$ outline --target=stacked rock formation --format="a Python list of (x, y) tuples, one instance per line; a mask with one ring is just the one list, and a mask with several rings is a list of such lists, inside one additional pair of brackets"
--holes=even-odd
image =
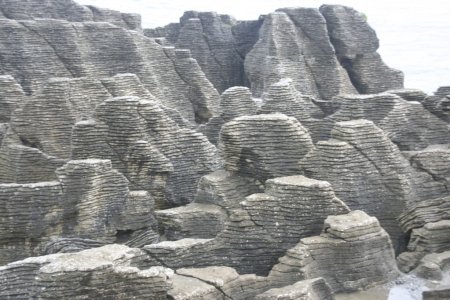
[(219, 116), (211, 118), (207, 124), (202, 128), (198, 129), (205, 134), (210, 142), (217, 145), (219, 140), (219, 133), (223, 125), (237, 117), (253, 115), (257, 112), (257, 105), (253, 99), (250, 90), (246, 87), (238, 87), (232, 87), (223, 92), (221, 96), (219, 108), (220, 112)]
[(333, 291), (352, 291), (389, 281), (399, 275), (395, 262), (393, 249), (388, 235), (380, 226), (376, 218), (370, 217), (362, 211), (353, 211), (346, 215), (328, 217), (325, 221), (323, 230), (321, 235), (302, 239), (294, 248), (289, 249), (285, 256), (281, 258), (279, 263), (271, 271), (269, 278), (282, 284), (291, 283), (306, 278), (323, 277), (330, 286)]
[[(436, 280), (444, 280), (450, 242), (450, 180), (449, 87), (441, 87), (432, 97), (416, 89), (402, 89), (402, 73), (385, 66), (377, 52), (378, 38), (358, 11), (338, 5), (325, 5), (320, 8), (283, 8), (253, 21), (236, 21), (232, 17), (211, 12), (186, 12), (178, 23), (151, 30), (141, 30), (140, 16), (89, 6), (81, 6), (70, 0), (28, 1), (0, 0), (0, 266), (0, 299), (98, 298), (103, 299), (332, 299), (335, 292), (364, 289), (396, 279), (400, 270)], [(447, 287), (425, 292), (424, 297), (446, 297)]]
[(145, 265), (145, 255), (140, 249), (131, 249), (125, 246), (115, 245), (109, 245), (104, 247), (87, 250), (72, 254), (54, 254), (39, 258), (30, 258), (20, 262), (10, 264), (0, 268), (0, 282), (9, 282), (9, 284), (3, 284), (0, 288), (0, 298), (5, 299), (30, 299), (35, 298), (44, 299), (59, 298), (84, 299), (89, 298), (104, 299), (143, 298), (152, 299), (165, 299), (170, 285), (167, 279), (173, 271), (168, 269), (156, 268), (141, 270), (137, 267)]
[(403, 86), (403, 76), (402, 72), (390, 68), (385, 65), (376, 51), (379, 46), (379, 42), (375, 32), (368, 24), (363, 15), (351, 8), (342, 6), (332, 5), (323, 5), (320, 9), (321, 13), (326, 20), (326, 25), (337, 57), (342, 65), (347, 71), (355, 88), (361, 93), (378, 93), (390, 89), (399, 88)]

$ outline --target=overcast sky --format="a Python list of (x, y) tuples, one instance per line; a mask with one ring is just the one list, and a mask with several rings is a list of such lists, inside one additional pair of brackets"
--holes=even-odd
[(168, 1), (162, 0), (78, 0), (80, 4), (100, 6), (122, 11), (123, 12), (141, 13), (144, 27), (153, 27), (162, 26), (171, 22), (178, 22), (179, 17), (187, 10), (214, 11), (224, 14), (229, 14), (240, 20), (255, 19), (261, 14), (265, 14), (273, 11), (278, 8), (299, 6), (306, 7), (319, 7), (322, 3), (341, 4), (351, 6), (367, 15), (370, 25), (376, 30), (381, 46), (379, 51), (387, 64), (392, 67), (398, 68), (406, 73), (406, 86), (420, 88), (428, 92), (433, 92), (439, 85), (450, 85), (450, 0), (336, 0), (332, 1), (302, 0), (263, 0), (255, 1), (233, 0), (172, 0)]

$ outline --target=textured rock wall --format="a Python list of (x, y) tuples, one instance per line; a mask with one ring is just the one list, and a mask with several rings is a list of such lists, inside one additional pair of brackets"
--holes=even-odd
[[(2, 299), (96, 298), (103, 299), (141, 298), (164, 299), (333, 299), (334, 292), (364, 289), (393, 280), (398, 276), (397, 264), (402, 271), (440, 279), (448, 259), (449, 235), (449, 87), (440, 87), (432, 97), (416, 89), (402, 89), (402, 74), (385, 66), (377, 53), (378, 39), (361, 14), (346, 6), (324, 5), (320, 9), (285, 8), (253, 21), (236, 21), (232, 17), (209, 12), (185, 12), (179, 23), (141, 33), (139, 16), (93, 7), (84, 7), (68, 0), (21, 1), (0, 0), (0, 265), (0, 293)], [(446, 291), (435, 290), (430, 295), (445, 295)]]

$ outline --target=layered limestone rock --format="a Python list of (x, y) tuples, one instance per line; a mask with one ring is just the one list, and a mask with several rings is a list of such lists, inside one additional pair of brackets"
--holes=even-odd
[(301, 93), (319, 98), (329, 99), (333, 96), (342, 93), (351, 93), (355, 91), (347, 74), (338, 61), (328, 35), (326, 21), (317, 9), (303, 8), (286, 8), (270, 14), (265, 17), (264, 22), (259, 32), (259, 38), (251, 51), (245, 57), (245, 71), (248, 77), (253, 94), (260, 97), (273, 84), (283, 78), (292, 78), (294, 87)]
[[(157, 198), (160, 207), (169, 204), (185, 204), (193, 201), (198, 181), (202, 176), (217, 169), (219, 165), (216, 149), (203, 135), (191, 129), (178, 127), (176, 123), (169, 118), (156, 102), (144, 100), (134, 97), (118, 97), (106, 101), (97, 107), (95, 116), (107, 126), (107, 133), (105, 137), (105, 142), (113, 153), (112, 159), (115, 166), (121, 172), (135, 185), (141, 189), (147, 190)], [(98, 148), (98, 154), (102, 154), (104, 150)]]
[(270, 86), (266, 95), (263, 100), (261, 107), (258, 111), (259, 114), (280, 113), (296, 118), (301, 124), (307, 128), (314, 142), (315, 141), (322, 139), (327, 126), (325, 126), (327, 120), (323, 119), (325, 115), (323, 111), (314, 103), (314, 99), (308, 96), (303, 95), (296, 90), (291, 79), (283, 79), (278, 82)]
[(9, 284), (2, 284), (0, 288), (0, 299), (50, 299), (54, 298), (63, 299), (84, 299), (88, 298), (103, 299), (122, 299), (127, 298), (166, 299), (166, 295), (170, 285), (167, 278), (173, 274), (173, 270), (161, 268), (139, 269), (145, 265), (145, 253), (138, 249), (133, 249), (119, 245), (110, 245), (99, 248), (95, 248), (72, 254), (55, 254), (41, 257), (31, 258), (0, 267), (0, 282)]
[(446, 252), (428, 254), (421, 259), (418, 266), (414, 269), (414, 273), (423, 278), (439, 281), (443, 279), (445, 275), (444, 273), (450, 265), (450, 251), (444, 251)]
[(175, 46), (178, 48), (183, 48), (190, 49), (193, 56), (198, 62), (205, 74), (217, 89), (220, 93), (230, 87), (243, 84), (243, 58), (235, 51), (234, 38), (232, 32), (232, 28), (234, 21), (230, 16), (224, 15), (219, 15), (213, 12), (202, 12), (188, 11), (180, 19), (180, 28), (178, 37)]
[(270, 280), (284, 286), (305, 279), (323, 277), (330, 286), (332, 291), (354, 291), (390, 281), (399, 275), (395, 262), (394, 252), (389, 236), (381, 227), (376, 218), (372, 217), (361, 211), (353, 211), (346, 215), (336, 216), (329, 216), (325, 221), (322, 233), (318, 236), (304, 238), (294, 247), (288, 250), (285, 256), (280, 259), (278, 264), (274, 266), (269, 276)]
[[(110, 77), (120, 73), (133, 73), (137, 75), (145, 87), (166, 106), (177, 109), (185, 118), (191, 121), (195, 119), (193, 104), (197, 101), (196, 97), (204, 92), (198, 91), (199, 85), (190, 86), (177, 72), (173, 62), (160, 45), (138, 33), (104, 22), (82, 22), (72, 23), (61, 20), (42, 19), (29, 21), (19, 21), (7, 19), (0, 19), (0, 27), (4, 28), (3, 33), (0, 38), (7, 42), (2, 45), (1, 55), (2, 74), (8, 74), (13, 76), (28, 94), (36, 92), (41, 84), (53, 77), (88, 77), (97, 78)], [(202, 85), (203, 90), (213, 88)], [(194, 69), (189, 72), (197, 73)]]
[(403, 88), (403, 72), (393, 69), (385, 65), (377, 51), (379, 45), (379, 41), (374, 30), (368, 24), (364, 15), (349, 7), (338, 5), (321, 5), (320, 12), (326, 20), (326, 25), (328, 29), (329, 38), (335, 50), (337, 58), (348, 73), (354, 86), (359, 92), (364, 94), (377, 93), (392, 89)]
[(448, 285), (447, 287), (443, 287), (439, 289), (429, 290), (430, 291), (425, 291), (422, 293), (423, 299), (424, 300), (442, 300), (449, 299), (450, 295), (450, 288)]
[(250, 90), (245, 87), (235, 86), (237, 87), (232, 87), (223, 92), (221, 96), (220, 95), (219, 115), (210, 119), (208, 123), (202, 128), (198, 129), (205, 134), (210, 142), (214, 144), (218, 144), (220, 131), (223, 125), (237, 117), (253, 115), (256, 114), (257, 106), (252, 97)]
[(337, 123), (332, 132), (332, 139), (318, 142), (313, 151), (306, 155), (300, 164), (306, 176), (323, 180), (330, 181), (337, 196), (352, 209), (360, 209), (378, 218), (381, 224), (391, 236), (396, 247), (401, 247), (404, 235), (396, 219), (406, 210), (406, 206), (411, 200), (413, 187), (410, 178), (410, 171), (408, 162), (403, 158), (397, 147), (393, 144), (382, 130), (375, 126), (373, 122), (365, 120), (358, 120)]
[[(0, 184), (0, 213), (3, 219), (0, 249), (2, 256), (1, 263), (6, 263), (27, 257), (60, 251), (72, 251), (68, 247), (74, 249), (82, 249), (114, 242), (120, 238), (120, 231), (133, 231), (155, 227), (156, 221), (153, 215), (153, 209), (152, 200), (145, 191), (129, 193), (128, 182), (124, 176), (112, 168), (110, 160), (71, 160), (56, 171), (58, 181), (48, 182), (15, 184), (17, 183)], [(134, 236), (123, 239), (117, 242), (126, 242)]]
[(450, 250), (450, 220), (443, 220), (437, 222), (425, 224), (423, 227), (412, 229), (410, 239), (408, 245), (407, 252), (403, 252), (397, 259), (400, 267), (403, 272), (408, 272), (417, 266), (420, 261), (426, 254), (433, 253), (438, 253)]
[(2, 1), (2, 12), (0, 16), (4, 18), (20, 20), (47, 19), (57, 19), (66, 20), (72, 22), (87, 22), (91, 21), (100, 22), (107, 22), (132, 30), (141, 30), (141, 20), (139, 15), (135, 14), (123, 13), (108, 9), (100, 8), (93, 6), (82, 6), (71, 0), (53, 0), (44, 2), (36, 0), (28, 1), (22, 3), (11, 0)]
[(399, 221), (404, 231), (407, 232), (411, 231), (412, 229), (419, 228), (425, 226), (425, 224), (437, 222), (443, 220), (450, 220), (450, 197), (446, 197), (436, 198), (420, 201), (409, 206), (405, 212), (399, 216)]
[[(329, 215), (344, 214), (349, 211), (348, 207), (336, 197), (329, 183), (310, 179), (300, 176), (292, 176), (267, 180), (265, 194), (254, 194), (249, 196), (236, 208), (228, 208), (228, 220), (225, 224), (224, 229), (213, 239), (194, 239), (190, 238), (150, 245), (144, 248), (154, 260), (155, 264), (173, 268), (221, 265), (232, 267), (242, 273), (266, 274), (279, 256), (286, 250), (294, 245), (301, 238), (320, 233), (323, 220)], [(178, 211), (183, 217), (189, 210), (189, 206)], [(157, 215), (168, 215), (164, 211), (160, 211)], [(172, 222), (176, 222), (179, 218), (172, 217)], [(188, 229), (189, 222), (185, 224)]]
[(402, 150), (418, 150), (423, 149), (430, 145), (437, 144), (447, 144), (450, 140), (450, 135), (448, 124), (435, 116), (426, 110), (423, 105), (418, 102), (406, 100), (392, 94), (383, 93), (379, 94), (367, 95), (346, 95), (333, 98), (334, 106), (338, 107), (337, 111), (331, 115), (326, 117), (327, 121), (323, 125), (329, 125), (335, 122), (363, 119), (372, 121), (379, 127), (384, 130), (392, 141)]
[(199, 238), (203, 239), (214, 238), (218, 233), (224, 229), (226, 218), (227, 220), (226, 212), (216, 205), (212, 205), (197, 203), (192, 203), (185, 206), (157, 211), (156, 213), (159, 223), (159, 227), (162, 234), (167, 240), (177, 240), (185, 238)]
[(88, 78), (71, 79), (65, 78), (56, 78), (48, 81), (35, 95), (28, 97), (23, 105), (15, 111), (11, 121), (11, 128), (17, 134), (24, 145), (38, 149), (48, 155), (66, 159), (70, 158), (71, 154), (71, 142), (72, 126), (77, 122), (92, 118), (97, 105), (111, 96), (108, 93), (99, 81)]
[(254, 194), (248, 197), (241, 204), (242, 208), (248, 212), (252, 221), (257, 225), (265, 229), (270, 235), (279, 239), (282, 248), (287, 249), (296, 243), (300, 238), (310, 236), (318, 233), (322, 228), (323, 221), (327, 215), (339, 215), (349, 212), (348, 207), (340, 200), (336, 197), (332, 188), (328, 182), (311, 179), (301, 176), (287, 176), (267, 180), (265, 184), (266, 188), (264, 194)]
[(434, 95), (426, 97), (422, 102), (425, 108), (426, 108), (441, 119), (447, 122), (450, 122), (450, 88), (446, 86), (438, 88)]
[(66, 161), (66, 160), (47, 155), (38, 149), (21, 145), (14, 144), (10, 144), (0, 148), (0, 183), (33, 183), (49, 181), (57, 180), (55, 170), (63, 165)]
[(64, 222), (63, 217), (63, 212), (64, 208), (61, 204), (63, 199), (63, 191), (60, 183), (56, 181), (27, 184), (18, 184), (14, 183), (6, 184), (0, 184), (0, 215), (2, 220), (0, 234), (0, 265), (31, 256), (35, 256), (41, 254), (34, 249), (38, 247), (41, 238), (57, 232), (56, 225)]
[(330, 288), (326, 282), (321, 278), (315, 278), (317, 279), (306, 280), (300, 281), (291, 285), (281, 288), (274, 288), (267, 291), (259, 295), (254, 299), (259, 300), (276, 300), (280, 299), (293, 300), (333, 300), (334, 298)]
[(0, 123), (6, 123), (10, 121), (12, 112), (23, 103), (24, 99), (24, 93), (21, 87), (15, 80), (12, 76), (8, 75), (0, 76), (0, 108), (1, 106), (0, 115)]
[(239, 207), (239, 203), (248, 196), (255, 193), (259, 193), (263, 191), (263, 189), (259, 183), (254, 179), (250, 177), (244, 177), (234, 173), (223, 170), (219, 170), (202, 177), (199, 181), (197, 193), (194, 202), (199, 203), (213, 204), (226, 209)]
[(254, 116), (245, 116), (237, 118), (229, 122), (222, 127), (220, 138), (220, 149), (225, 162), (225, 168), (227, 171), (236, 172), (243, 176), (257, 179), (263, 182), (268, 179), (280, 176), (294, 175), (300, 173), (300, 168), (298, 163), (313, 147), (311, 139), (307, 130), (294, 118), (279, 114), (263, 114)]
[(175, 49), (174, 66), (183, 81), (190, 87), (189, 98), (191, 100), (195, 114), (195, 121), (198, 123), (205, 123), (212, 117), (218, 115), (219, 98), (219, 94), (212, 84), (201, 70), (199, 65), (195, 59), (193, 59), (189, 50), (181, 49)]

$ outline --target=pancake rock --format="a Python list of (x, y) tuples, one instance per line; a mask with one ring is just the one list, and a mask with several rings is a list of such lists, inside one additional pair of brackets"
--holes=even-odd
[(421, 259), (418, 266), (414, 269), (414, 273), (421, 277), (428, 279), (435, 280), (442, 280), (444, 276), (444, 272), (450, 265), (450, 251), (444, 251), (446, 252), (428, 254)]
[[(110, 77), (120, 73), (133, 73), (137, 75), (145, 87), (166, 106), (177, 109), (187, 119), (193, 122), (195, 118), (193, 104), (197, 101), (196, 96), (202, 91), (197, 91), (199, 85), (191, 86), (183, 80), (177, 72), (173, 62), (166, 54), (161, 46), (137, 32), (128, 30), (105, 22), (82, 22), (72, 23), (64, 20), (44, 19), (21, 21), (0, 18), (0, 25), (3, 29), (0, 34), (0, 40), (5, 41), (0, 48), (1, 58), (2, 74), (12, 75), (22, 87), (27, 95), (36, 92), (42, 84), (52, 77), (90, 77), (95, 78)], [(211, 89), (210, 93), (214, 94), (212, 86), (202, 85), (203, 90)]]
[(58, 181), (48, 182), (16, 184), (17, 183), (0, 184), (0, 212), (3, 218), (8, 221), (2, 223), (0, 250), (2, 255), (2, 264), (30, 256), (40, 255), (48, 251), (54, 252), (48, 248), (63, 249), (67, 243), (60, 238), (77, 238), (79, 246), (73, 248), (83, 249), (93, 245), (101, 245), (114, 242), (118, 239), (119, 232), (156, 227), (156, 221), (153, 216), (153, 207), (150, 198), (146, 192), (139, 192), (129, 193), (128, 182), (124, 176), (112, 168), (110, 160), (71, 160), (56, 171)]
[(297, 119), (303, 126), (307, 128), (313, 141), (321, 140), (327, 127), (325, 125), (327, 121), (323, 119), (325, 115), (321, 108), (314, 103), (315, 99), (311, 97), (303, 95), (294, 88), (293, 83), (291, 79), (283, 79), (278, 82), (271, 85), (263, 100), (263, 102), (257, 114), (281, 113)]
[(408, 244), (407, 251), (399, 255), (397, 259), (400, 267), (402, 271), (407, 272), (416, 267), (420, 261), (426, 254), (433, 253), (439, 253), (450, 250), (449, 242), (450, 238), (450, 220), (442, 220), (440, 221), (426, 224), (422, 227), (411, 230), (411, 236)]
[(139, 298), (158, 299), (166, 299), (166, 295), (170, 285), (167, 278), (173, 274), (173, 270), (161, 268), (139, 269), (139, 267), (145, 267), (145, 255), (140, 249), (134, 249), (121, 245), (109, 245), (99, 248), (95, 248), (72, 254), (55, 254), (41, 257), (31, 258), (0, 267), (0, 282), (5, 283), (0, 286), (0, 298), (5, 299), (30, 299), (34, 298), (45, 299), (59, 298), (84, 299), (88, 298), (107, 299)]
[(444, 288), (427, 291), (422, 292), (423, 300), (444, 300), (449, 298), (450, 296), (450, 287), (444, 287)]
[(72, 22), (87, 22), (91, 21), (100, 22), (107, 22), (132, 30), (137, 30), (141, 29), (141, 22), (140, 15), (136, 14), (122, 13), (117, 11), (91, 6), (82, 6), (71, 0), (53, 0), (45, 2), (34, 0), (21, 3), (12, 0), (2, 1), (2, 12), (1, 16), (4, 18), (21, 20), (46, 19), (57, 19), (66, 20)]
[[(323, 221), (327, 215), (344, 214), (350, 211), (343, 202), (336, 198), (329, 183), (310, 179), (300, 176), (292, 176), (267, 180), (265, 194), (254, 194), (249, 196), (236, 208), (228, 209), (228, 220), (223, 228), (214, 239), (197, 239), (187, 238), (176, 241), (164, 242), (144, 247), (151, 257), (155, 258), (154, 263), (173, 268), (221, 265), (232, 267), (242, 273), (255, 273), (259, 275), (266, 274), (279, 256), (286, 250), (296, 244), (300, 238), (320, 233)], [(177, 211), (186, 215), (191, 205)], [(170, 212), (159, 211), (158, 215), (168, 215)], [(172, 217), (175, 222), (180, 218)]]
[[(160, 107), (157, 102), (144, 100), (134, 97), (119, 97), (107, 100), (96, 108), (96, 118), (107, 126), (107, 134), (103, 137), (113, 154), (112, 160), (117, 164), (117, 169), (123, 172), (127, 178), (137, 186), (139, 190), (144, 189), (154, 193), (161, 207), (168, 204), (186, 204), (193, 201), (198, 180), (204, 175), (218, 168), (219, 162), (216, 152), (216, 148), (201, 134), (191, 129), (178, 127), (176, 123), (170, 119)], [(97, 152), (100, 156), (104, 150), (99, 148)]]
[(332, 132), (333, 138), (327, 141), (321, 141), (316, 144), (315, 149), (305, 156), (301, 163), (305, 175), (309, 177), (329, 181), (338, 197), (352, 209), (362, 210), (378, 218), (381, 224), (391, 236), (396, 247), (402, 248), (404, 234), (401, 229), (397, 219), (406, 209), (406, 205), (412, 201), (412, 194), (413, 186), (408, 162), (402, 156), (397, 147), (393, 144), (382, 130), (375, 126), (373, 122), (365, 120), (337, 122)]
[(403, 72), (393, 69), (385, 65), (377, 51), (379, 45), (379, 41), (374, 30), (368, 24), (364, 16), (360, 13), (349, 7), (338, 5), (321, 5), (320, 11), (326, 21), (330, 40), (336, 52), (336, 55), (342, 65), (348, 73), (355, 88), (361, 93), (366, 94), (383, 92), (389, 89), (396, 89), (403, 87)]
[(223, 125), (237, 117), (253, 115), (256, 114), (257, 106), (248, 88), (237, 86), (236, 87), (232, 87), (223, 92), (220, 98), (219, 115), (210, 119), (208, 123), (202, 128), (198, 129), (207, 136), (209, 141), (217, 146), (219, 139), (219, 133)]
[(0, 123), (6, 123), (10, 121), (12, 112), (21, 105), (24, 100), (24, 93), (21, 87), (15, 80), (12, 76), (8, 75), (2, 75), (0, 78), (0, 108), (1, 106), (0, 115)]
[(304, 238), (294, 247), (288, 250), (284, 257), (280, 258), (279, 263), (275, 265), (269, 275), (269, 279), (284, 285), (294, 283), (300, 280), (319, 277), (323, 277), (330, 286), (332, 291), (353, 291), (390, 281), (400, 275), (395, 264), (394, 252), (389, 236), (380, 226), (376, 218), (372, 217), (361, 211), (353, 211), (346, 215), (336, 216), (329, 216), (325, 221), (322, 233), (318, 236)]
[(430, 145), (437, 144), (447, 144), (450, 140), (450, 134), (448, 124), (427, 111), (419, 102), (409, 101), (392, 94), (380, 93), (382, 94), (364, 95), (344, 95), (333, 98), (334, 106), (338, 107), (337, 111), (331, 115), (326, 117), (329, 122), (324, 123), (328, 125), (334, 122), (364, 119), (372, 121), (379, 127), (384, 130), (391, 140), (402, 150), (418, 150), (423, 149)]
[(266, 16), (259, 32), (259, 38), (251, 51), (245, 57), (245, 71), (249, 79), (253, 95), (260, 96), (274, 83), (283, 78), (292, 78), (294, 87), (302, 93), (320, 98), (328, 99), (335, 95), (342, 93), (350, 93), (355, 91), (346, 72), (339, 63), (335, 55), (334, 50), (329, 38), (326, 26), (326, 21), (317, 9), (297, 8), (293, 9), (281, 9)]
[(185, 48), (190, 49), (194, 57), (198, 62), (205, 74), (215, 86), (219, 92), (223, 92), (227, 88), (238, 85), (242, 85), (244, 76), (242, 58), (235, 49), (234, 38), (232, 32), (232, 28), (234, 21), (230, 16), (224, 15), (219, 15), (213, 12), (197, 12), (191, 11), (185, 13), (180, 19), (180, 31), (175, 46), (178, 48)]
[(271, 289), (262, 294), (258, 295), (255, 299), (258, 300), (275, 300), (279, 299), (294, 300), (333, 300), (334, 297), (327, 283), (321, 278), (316, 278), (316, 279), (300, 281), (294, 284), (281, 288), (277, 288)]
[(268, 179), (274, 177), (299, 174), (300, 168), (298, 163), (309, 151), (313, 149), (313, 144), (308, 132), (296, 119), (280, 114), (263, 114), (265, 115), (247, 116), (239, 117), (227, 123), (221, 130), (220, 141), (219, 147), (225, 162), (225, 170), (238, 173), (243, 176), (255, 178), (263, 182)]

